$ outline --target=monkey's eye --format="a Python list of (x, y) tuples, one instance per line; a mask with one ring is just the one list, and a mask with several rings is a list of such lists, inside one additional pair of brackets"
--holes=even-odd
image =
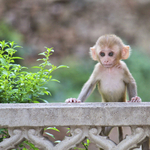
[(104, 57), (105, 55), (105, 53), (104, 52), (100, 52), (100, 56)]
[(115, 54), (112, 52), (111, 52), (107, 55), (112, 56)]

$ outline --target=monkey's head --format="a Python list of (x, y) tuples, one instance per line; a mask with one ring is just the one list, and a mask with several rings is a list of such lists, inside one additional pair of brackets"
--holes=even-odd
[(90, 53), (93, 59), (93, 60), (98, 61), (103, 65), (101, 66), (108, 67), (106, 68), (110, 67), (110, 68), (118, 64), (121, 59), (127, 59), (130, 55), (130, 46), (125, 45), (120, 38), (115, 35), (114, 35), (108, 34), (110, 35), (104, 35), (99, 38), (94, 46), (90, 48)]

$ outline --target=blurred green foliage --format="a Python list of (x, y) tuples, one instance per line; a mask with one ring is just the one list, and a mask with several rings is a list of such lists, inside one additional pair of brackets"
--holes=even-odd
[(23, 38), (23, 36), (16, 30), (3, 21), (1, 21), (0, 24), (0, 40), (13, 41), (18, 42), (16, 43), (21, 43), (21, 42)]

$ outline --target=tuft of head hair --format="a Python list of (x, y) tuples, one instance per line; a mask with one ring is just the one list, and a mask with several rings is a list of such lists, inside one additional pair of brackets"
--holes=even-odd
[(96, 45), (100, 45), (102, 47), (106, 47), (106, 46), (110, 48), (111, 48), (115, 45), (117, 45), (121, 48), (124, 47), (124, 44), (122, 40), (117, 36), (113, 34), (105, 34), (107, 35), (103, 35), (100, 37), (99, 38), (96, 43)]

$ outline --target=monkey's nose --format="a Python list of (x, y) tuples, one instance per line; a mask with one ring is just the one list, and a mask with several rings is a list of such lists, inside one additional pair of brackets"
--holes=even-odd
[(106, 64), (110, 62), (107, 60), (105, 60), (104, 63), (106, 63)]

